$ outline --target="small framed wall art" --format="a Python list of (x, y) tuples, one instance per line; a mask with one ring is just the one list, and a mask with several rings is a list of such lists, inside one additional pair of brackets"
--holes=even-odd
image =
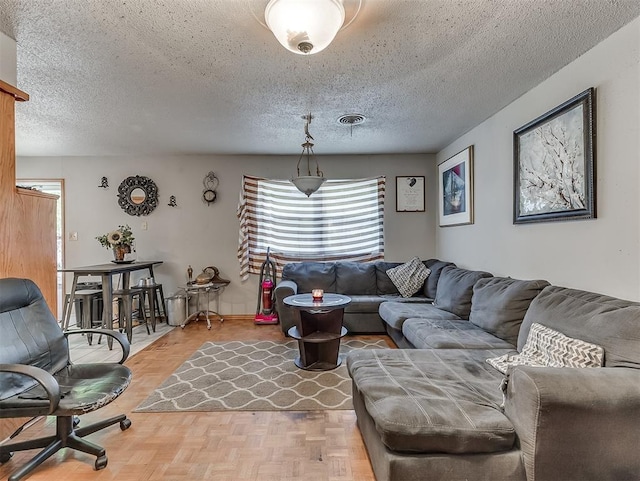
[(520, 128), (514, 132), (514, 207), (513, 220), (514, 224), (575, 219), (591, 219), (596, 217), (595, 202), (595, 118), (594, 89), (590, 88), (579, 94)]
[(396, 176), (396, 212), (425, 212), (425, 176)]
[(438, 165), (438, 183), (439, 225), (443, 227), (473, 223), (473, 146), (470, 146)]

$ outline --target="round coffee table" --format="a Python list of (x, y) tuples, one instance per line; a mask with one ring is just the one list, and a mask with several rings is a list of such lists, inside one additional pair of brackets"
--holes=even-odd
[(302, 369), (316, 371), (321, 371), (334, 369), (342, 363), (339, 355), (340, 339), (347, 334), (347, 329), (342, 326), (344, 309), (351, 301), (350, 297), (338, 294), (325, 293), (321, 301), (314, 301), (311, 294), (299, 294), (286, 297), (283, 301), (287, 306), (300, 310), (300, 324), (288, 329), (288, 335), (298, 340), (300, 356), (295, 359), (296, 366)]

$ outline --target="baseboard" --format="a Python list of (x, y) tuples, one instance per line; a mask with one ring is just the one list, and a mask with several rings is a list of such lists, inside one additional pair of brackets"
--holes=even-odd
[[(252, 314), (223, 314), (223, 317), (226, 322), (226, 320), (233, 321), (249, 321), (253, 322), (255, 316)], [(213, 320), (214, 318), (212, 315), (211, 319)]]

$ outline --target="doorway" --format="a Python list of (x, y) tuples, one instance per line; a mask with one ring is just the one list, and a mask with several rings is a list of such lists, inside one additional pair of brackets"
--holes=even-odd
[[(64, 265), (65, 240), (64, 235), (64, 179), (17, 179), (16, 184), (19, 186), (31, 188), (41, 191), (48, 194), (54, 194), (58, 196), (56, 211), (56, 233), (57, 253), (56, 259), (57, 270), (61, 269)], [(56, 319), (62, 319), (62, 314), (64, 303), (65, 288), (63, 272), (57, 272), (57, 308)]]

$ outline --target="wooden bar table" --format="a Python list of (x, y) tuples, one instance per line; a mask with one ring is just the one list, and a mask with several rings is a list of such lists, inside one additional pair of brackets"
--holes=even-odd
[[(106, 327), (111, 330), (113, 329), (113, 275), (122, 274), (122, 289), (130, 289), (130, 276), (131, 272), (147, 269), (150, 277), (154, 278), (153, 266), (162, 264), (164, 261), (136, 261), (124, 263), (113, 263), (59, 269), (58, 272), (72, 272), (74, 275), (70, 295), (69, 304), (63, 324), (68, 327), (71, 309), (74, 303), (74, 296), (79, 277), (90, 276), (101, 276), (103, 303), (103, 319), (106, 323)], [(109, 349), (112, 349), (113, 338), (107, 337)]]

